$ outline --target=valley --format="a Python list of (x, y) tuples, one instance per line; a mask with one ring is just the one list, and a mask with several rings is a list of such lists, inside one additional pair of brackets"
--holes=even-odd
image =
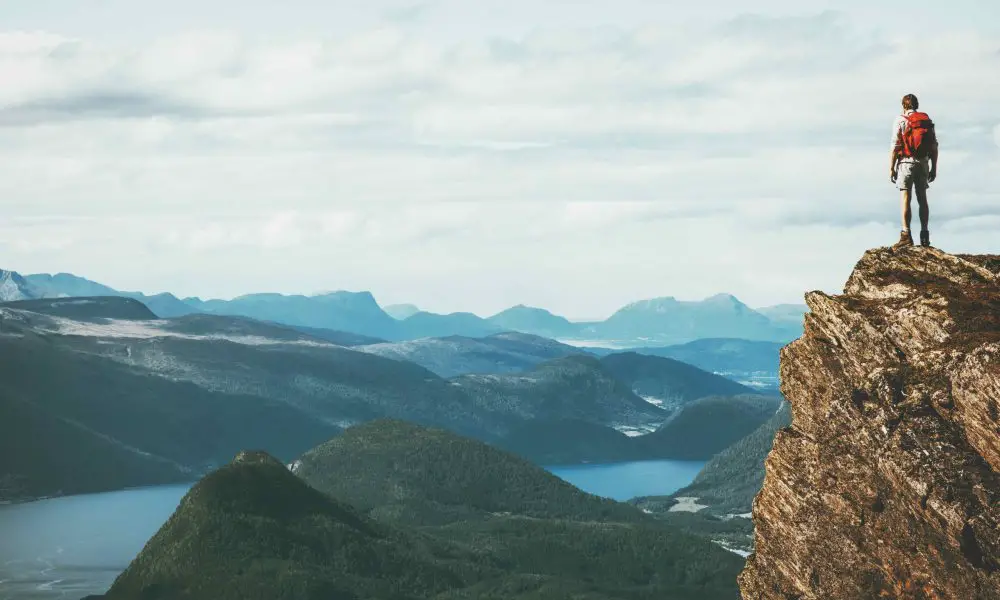
[[(48, 598), (103, 593), (175, 507), (182, 512), (192, 484), (233, 468), (232, 458), (251, 448), (274, 458), (283, 469), (379, 528), (396, 541), (364, 552), (401, 552), (456, 582), (432, 592), (441, 597), (518, 597), (571, 589), (602, 597), (601, 586), (583, 582), (553, 563), (552, 573), (530, 583), (517, 571), (542, 538), (582, 562), (589, 551), (559, 542), (568, 526), (577, 540), (593, 534), (592, 520), (620, 522), (620, 534), (644, 547), (678, 535), (735, 567), (749, 537), (744, 525), (721, 514), (730, 479), (713, 478), (715, 456), (766, 426), (783, 401), (772, 387), (746, 385), (730, 374), (772, 369), (778, 344), (726, 338), (699, 340), (675, 346), (637, 346), (619, 350), (566, 343), (534, 333), (472, 326), (455, 334), (446, 320), (416, 314), (428, 331), (445, 334), (402, 340), (316, 326), (351, 321), (357, 296), (330, 303), (347, 316), (280, 320), (173, 308), (165, 319), (154, 311), (165, 299), (116, 293), (102, 296), (24, 298), (0, 304), (4, 327), (0, 333), (0, 503), (0, 529), (20, 535), (25, 523), (65, 523), (83, 512), (95, 520), (122, 518), (132, 536), (104, 535), (105, 547), (85, 542), (85, 528), (39, 534), (35, 544), (36, 564), (9, 548), (0, 590), (19, 590), (16, 597)], [(672, 588), (682, 597), (735, 597), (715, 575), (699, 583)], [(548, 334), (566, 334), (536, 310), (519, 307), (503, 316), (506, 323), (532, 322)], [(511, 539), (507, 549), (483, 546), (467, 567), (455, 553), (459, 547), (478, 547), (498, 534)], [(719, 503), (699, 513), (679, 512), (686, 494)], [(663, 584), (633, 582), (635, 599), (660, 592)], [(353, 574), (348, 588), (376, 590), (381, 584)], [(108, 598), (131, 598), (127, 585), (116, 583)], [(328, 576), (317, 572), (317, 590), (327, 590)], [(510, 486), (526, 477), (523, 497)], [(131, 510), (136, 501), (148, 504), (150, 510)]]
[[(353, 425), (385, 417), (438, 426), (498, 445), (545, 465), (656, 459), (705, 459), (735, 440), (708, 435), (706, 450), (691, 451), (657, 439), (655, 432), (676, 418), (695, 423), (694, 434), (712, 431), (712, 417), (696, 417), (701, 397), (717, 397), (716, 403), (743, 406), (751, 397), (766, 405), (777, 402), (777, 396), (761, 395), (733, 381), (668, 358), (627, 353), (598, 356), (526, 334), (503, 334), (480, 339), (429, 339), (409, 344), (448, 351), (431, 353), (446, 378), (413, 361), (386, 357), (369, 345), (347, 347), (300, 330), (238, 317), (196, 314), (160, 320), (136, 299), (115, 297), (15, 301), (2, 306), (4, 330), (0, 337), (0, 371), (6, 423), (18, 428), (3, 436), (7, 496), (14, 498), (112, 490), (123, 486), (165, 483), (203, 474), (246, 446), (257, 446), (285, 460)], [(109, 460), (122, 466), (101, 477), (89, 477), (86, 465), (52, 464), (50, 452), (13, 452), (25, 446), (24, 429), (13, 424), (31, 421), (58, 447), (80, 444), (104, 460), (93, 462), (100, 471)], [(526, 357), (513, 371), (510, 356)], [(540, 426), (549, 429), (544, 437), (529, 433)], [(747, 419), (763, 422), (764, 414), (748, 414)], [(472, 363), (479, 372), (460, 374)]]

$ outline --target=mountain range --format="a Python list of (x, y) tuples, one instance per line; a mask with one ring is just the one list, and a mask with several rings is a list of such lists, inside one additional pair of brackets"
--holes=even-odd
[(113, 295), (134, 298), (145, 304), (160, 317), (176, 317), (198, 312), (246, 317), (300, 327), (336, 330), (391, 341), (452, 336), (480, 337), (507, 331), (514, 331), (575, 342), (598, 342), (620, 346), (658, 346), (684, 343), (703, 338), (738, 338), (752, 340), (787, 342), (801, 335), (802, 317), (807, 308), (799, 305), (786, 305), (754, 310), (729, 294), (720, 294), (701, 301), (682, 301), (669, 297), (641, 301), (625, 306), (603, 321), (582, 323), (572, 322), (543, 309), (519, 305), (486, 318), (467, 312), (460, 312), (444, 315), (421, 311), (412, 305), (394, 305), (383, 310), (369, 292), (333, 292), (309, 296), (257, 293), (224, 300), (191, 297), (180, 299), (168, 293), (147, 296), (138, 292), (121, 292), (104, 285), (70, 274), (35, 274), (22, 277), (12, 272), (0, 271), (0, 300)]
[[(532, 356), (519, 372), (441, 376), (415, 363), (329, 342), (337, 332), (313, 335), (291, 327), (239, 317), (200, 313), (160, 320), (138, 300), (114, 295), (109, 297), (22, 300), (0, 305), (0, 408), (5, 449), (0, 460), (0, 473), (7, 474), (5, 497), (36, 497), (191, 478), (223, 464), (238, 450), (255, 444), (285, 461), (352, 425), (386, 417), (444, 428), (497, 445), (543, 464), (662, 457), (683, 453), (664, 436), (654, 445), (634, 436), (663, 427), (701, 397), (724, 396), (737, 403), (753, 389), (671, 359), (629, 353), (598, 357), (526, 334), (502, 334), (485, 340), (513, 355)], [(541, 423), (552, 424), (547, 451), (526, 434)], [(702, 418), (690, 433), (712, 439), (716, 424)], [(103, 463), (83, 461), (88, 454), (105, 457)], [(52, 453), (72, 441), (75, 451)], [(607, 439), (604, 445), (587, 444), (587, 439)], [(726, 446), (721, 439), (715, 441), (716, 452)], [(122, 465), (109, 471), (106, 464)]]

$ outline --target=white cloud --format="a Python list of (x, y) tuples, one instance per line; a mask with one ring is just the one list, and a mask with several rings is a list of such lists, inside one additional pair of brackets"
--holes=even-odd
[[(693, 22), (635, 18), (617, 27), (540, 27), (523, 35), (455, 35), (427, 24), (456, 7), (398, 7), (388, 9), (391, 22), (332, 36), (265, 36), (194, 26), (161, 37), (124, 43), (81, 34), (0, 31), (0, 204), (6, 217), (0, 251), (16, 270), (71, 270), (127, 288), (186, 289), (186, 293), (230, 295), (255, 290), (253, 260), (283, 271), (285, 292), (352, 286), (431, 307), (474, 308), (534, 299), (576, 314), (606, 313), (617, 303), (660, 294), (695, 297), (724, 290), (764, 303), (798, 300), (803, 289), (841, 285), (843, 271), (865, 247), (892, 239), (899, 202), (884, 173), (890, 123), (902, 93), (916, 92), (940, 128), (943, 166), (931, 192), (934, 230), (960, 247), (982, 247), (989, 230), (976, 226), (1000, 215), (994, 192), (1000, 184), (1000, 130), (991, 99), (1000, 96), (1000, 34), (976, 26), (930, 28), (916, 41), (893, 30), (862, 26), (849, 14), (831, 13), (775, 18), (761, 16)], [(524, 21), (533, 14), (511, 5)], [(124, 263), (142, 256), (141, 269)]]

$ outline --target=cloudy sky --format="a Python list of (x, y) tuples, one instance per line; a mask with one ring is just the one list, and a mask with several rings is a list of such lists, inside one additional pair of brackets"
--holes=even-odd
[(939, 127), (942, 167), (931, 190), (933, 242), (948, 251), (1000, 252), (1000, 11), (992, 0), (909, 3), (758, 1), (750, 14), (744, 2), (633, 0), (431, 0), (427, 2), (294, 0), (172, 0), (0, 0), (0, 267), (23, 272), (72, 272), (121, 289), (226, 298), (252, 292), (312, 293), (334, 289), (371, 290), (381, 303), (413, 302), (428, 310), (488, 313), (519, 303), (543, 306), (571, 317), (604, 317), (626, 302), (663, 295), (695, 300), (725, 290), (755, 306), (800, 301), (805, 290), (838, 291), (861, 253), (898, 237), (898, 194), (887, 181), (888, 134), (902, 94), (914, 91)]

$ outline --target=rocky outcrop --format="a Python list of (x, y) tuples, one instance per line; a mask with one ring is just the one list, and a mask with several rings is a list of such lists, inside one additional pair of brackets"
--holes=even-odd
[(744, 600), (862, 600), (884, 598), (927, 600), (1000, 600), (1000, 260), (1000, 256), (954, 256), (934, 249), (910, 248), (897, 251), (882, 248), (865, 253), (840, 296), (809, 292), (804, 336), (781, 350), (782, 391), (792, 406), (793, 424), (779, 432), (766, 462), (766, 479), (754, 503), (755, 549), (739, 579)]

